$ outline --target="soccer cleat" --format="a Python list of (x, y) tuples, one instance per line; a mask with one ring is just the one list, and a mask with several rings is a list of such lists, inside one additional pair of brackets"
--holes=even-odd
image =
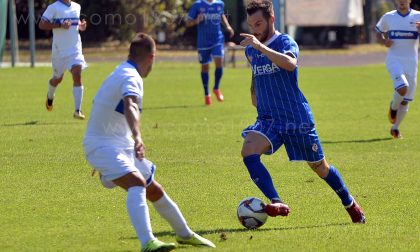
[(281, 216), (288, 216), (288, 215), (290, 212), (290, 208), (285, 204), (278, 202), (274, 203), (268, 204), (265, 206), (265, 211), (267, 214), (268, 215), (272, 217)]
[(141, 249), (141, 252), (166, 252), (174, 250), (176, 247), (177, 246), (173, 243), (165, 243), (157, 239), (153, 239), (149, 241), (148, 241), (145, 246)]
[(390, 132), (391, 136), (395, 139), (401, 139), (403, 138), (399, 130), (400, 129), (395, 129), (391, 128)]
[(47, 95), (47, 98), (45, 104), (47, 111), (52, 111), (53, 109), (53, 99), (49, 99)]
[(79, 110), (76, 110), (74, 113), (73, 117), (76, 119), (84, 120), (85, 119), (85, 115)]
[(208, 95), (206, 96), (205, 97), (205, 105), (211, 105), (212, 103), (211, 97), (212, 96)]
[(219, 89), (213, 89), (213, 93), (214, 93), (218, 101), (221, 102), (224, 100), (224, 96), (223, 95), (220, 91)]
[(347, 208), (346, 209), (351, 218), (353, 223), (359, 223), (363, 224), (366, 223), (366, 219), (362, 210), (355, 200), (353, 200), (353, 202), (351, 206)]
[(190, 245), (195, 246), (210, 247), (215, 248), (216, 246), (209, 240), (195, 233), (193, 233), (192, 237), (188, 239), (184, 239), (178, 236), (176, 236), (176, 241), (180, 244)]
[(388, 114), (388, 118), (391, 124), (395, 124), (397, 117), (397, 110), (393, 110), (391, 104), (392, 106), (392, 101), (391, 103)]

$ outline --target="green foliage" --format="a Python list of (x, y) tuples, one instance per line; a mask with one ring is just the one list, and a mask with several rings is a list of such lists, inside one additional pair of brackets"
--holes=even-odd
[[(420, 171), (419, 139), (420, 107), (418, 102), (412, 103), (409, 114), (401, 127), (404, 140), (391, 140), (388, 131), (390, 127), (386, 115), (392, 90), (389, 78), (383, 65), (377, 66), (342, 68), (300, 68), (300, 85), (312, 106), (323, 148), (329, 161), (339, 169), (349, 188), (365, 211), (368, 221), (367, 225), (353, 225), (334, 192), (303, 163), (289, 163), (283, 147), (278, 153), (263, 158), (283, 199), (290, 205), (292, 212), (287, 218), (270, 218), (260, 230), (252, 231), (244, 230), (235, 217), (236, 205), (247, 196), (263, 197), (249, 178), (240, 155), (242, 143), (241, 130), (254, 121), (256, 114), (249, 97), (250, 70), (244, 68), (226, 69), (222, 82), (226, 102), (204, 107), (199, 74), (200, 66), (196, 63), (158, 63), (145, 82), (144, 108), (142, 118), (142, 131), (147, 150), (146, 154), (157, 166), (156, 178), (180, 207), (191, 228), (215, 242), (218, 251), (420, 251), (420, 204), (418, 195)], [(73, 120), (72, 80), (68, 73), (57, 91), (54, 110), (48, 113), (43, 106), (51, 68), (17, 69), (0, 69), (2, 112), (0, 116), (0, 251), (139, 251), (139, 243), (131, 226), (125, 208), (125, 192), (119, 189), (108, 190), (101, 187), (97, 177), (90, 177), (90, 168), (85, 160), (81, 144), (87, 122)], [(89, 117), (93, 97), (102, 81), (114, 68), (117, 63), (92, 63), (82, 75), (85, 85), (84, 110)], [(153, 230), (157, 237), (165, 241), (175, 241), (171, 229), (150, 205)], [(184, 245), (179, 251), (198, 251)]]

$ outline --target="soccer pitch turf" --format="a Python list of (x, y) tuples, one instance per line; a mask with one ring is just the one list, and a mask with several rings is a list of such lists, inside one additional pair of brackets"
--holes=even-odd
[[(142, 118), (142, 133), (147, 149), (146, 156), (157, 165), (156, 178), (177, 203), (192, 229), (213, 241), (217, 247), (215, 251), (420, 251), (420, 106), (418, 101), (411, 103), (409, 113), (400, 127), (404, 140), (390, 140), (387, 112), (393, 89), (384, 65), (346, 68), (301, 68), (299, 78), (300, 86), (310, 103), (327, 160), (339, 169), (352, 193), (363, 208), (368, 221), (366, 225), (353, 224), (334, 192), (303, 163), (289, 163), (284, 148), (274, 155), (262, 157), (270, 172), (281, 196), (291, 208), (291, 214), (287, 217), (270, 218), (261, 229), (253, 231), (245, 230), (236, 219), (236, 205), (246, 196), (256, 196), (266, 200), (249, 178), (240, 154), (242, 143), (241, 130), (255, 121), (256, 113), (249, 100), (250, 70), (245, 68), (227, 68), (221, 82), (226, 101), (219, 104), (213, 97), (213, 105), (205, 108), (199, 76), (199, 65), (191, 63), (157, 63), (152, 73), (145, 81), (145, 94)], [(67, 72), (64, 81), (57, 91), (53, 112), (46, 112), (44, 105), (48, 80), (51, 74), (51, 68), (18, 69), (0, 69), (1, 102), (0, 125), (0, 251), (138, 251), (140, 246), (125, 210), (125, 191), (118, 189), (110, 190), (102, 188), (97, 177), (90, 177), (91, 169), (84, 159), (82, 143), (86, 122), (72, 119), (73, 107), (71, 77)], [(83, 74), (85, 89), (83, 108), (88, 118), (93, 97), (101, 83), (118, 63), (93, 63)], [(149, 204), (154, 234), (166, 243), (175, 241), (172, 230)], [(182, 251), (196, 251), (197, 248), (181, 246)]]

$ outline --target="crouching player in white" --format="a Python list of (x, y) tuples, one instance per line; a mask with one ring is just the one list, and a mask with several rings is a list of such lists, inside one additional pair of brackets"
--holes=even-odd
[(407, 113), (408, 109), (408, 103), (413, 101), (416, 90), (417, 82), (418, 54), (418, 50), (420, 23), (420, 12), (410, 9), (411, 0), (394, 0), (397, 6), (397, 10), (390, 11), (383, 16), (377, 24), (376, 28), (378, 41), (389, 48), (386, 63), (387, 69), (393, 81), (394, 89), (393, 99), (390, 106), (388, 114), (389, 120), (393, 125), (390, 132), (393, 138), (403, 138), (399, 130), (399, 126)]
[(47, 7), (46, 11), (43, 13), (41, 21), (39, 23), (39, 28), (43, 30), (53, 30), (52, 57), (53, 77), (49, 80), (47, 97), (45, 105), (48, 111), (52, 111), (53, 107), (53, 101), (56, 88), (62, 81), (64, 73), (67, 69), (71, 72), (73, 80), (73, 94), (75, 107), (74, 118), (79, 119), (85, 119), (85, 115), (81, 112), (81, 107), (83, 96), (83, 87), (81, 79), (81, 73), (87, 66), (82, 53), (82, 46), (79, 31), (85, 31), (87, 25), (85, 20), (80, 21), (80, 5), (69, 0), (61, 0), (55, 2)]
[(140, 130), (140, 114), (142, 106), (143, 90), (143, 79), (150, 73), (154, 60), (156, 48), (154, 40), (146, 34), (138, 33), (131, 43), (128, 60), (117, 67), (111, 75), (105, 80), (95, 97), (92, 111), (87, 127), (87, 131), (83, 143), (87, 160), (100, 174), (101, 180), (104, 186), (111, 188), (116, 185), (127, 190), (127, 202), (126, 206), (133, 226), (142, 245), (142, 251), (171, 251), (177, 246), (173, 243), (164, 243), (155, 238), (152, 232), (146, 198), (151, 202), (159, 214), (169, 223), (176, 233), (176, 239), (178, 243), (199, 246), (216, 247), (213, 243), (193, 232), (188, 226), (178, 207), (165, 192), (160, 184), (154, 180), (155, 165), (145, 158), (145, 149)]

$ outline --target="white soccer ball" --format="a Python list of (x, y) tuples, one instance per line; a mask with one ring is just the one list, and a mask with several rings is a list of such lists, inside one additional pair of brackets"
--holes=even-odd
[(268, 215), (264, 212), (265, 204), (261, 199), (253, 197), (248, 197), (241, 201), (237, 209), (237, 216), (239, 221), (245, 228), (250, 229), (256, 229), (262, 226), (266, 222)]

